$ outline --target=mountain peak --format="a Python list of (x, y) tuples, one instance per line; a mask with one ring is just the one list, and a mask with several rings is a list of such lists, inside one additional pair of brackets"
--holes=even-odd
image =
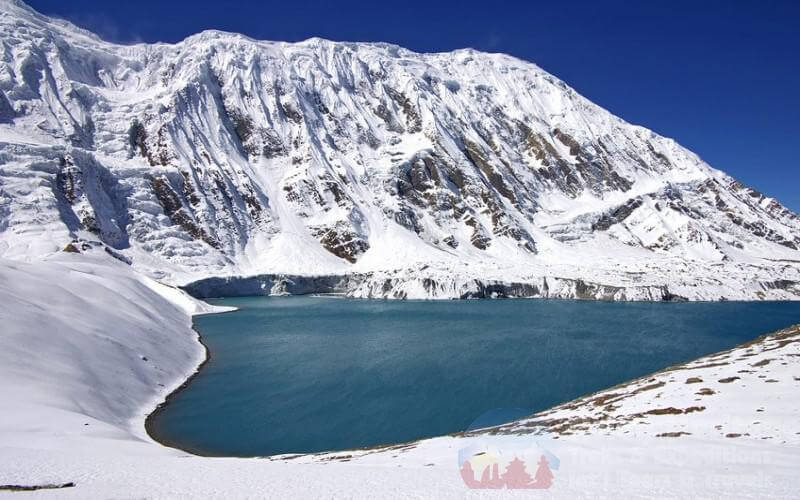
[[(38, 15), (23, 4), (9, 0), (3, 23), (16, 42), (0, 60), (0, 153), (8, 164), (0, 174), (10, 210), (0, 211), (0, 254), (15, 257), (70, 248), (103, 249), (158, 278), (179, 282), (209, 275), (280, 273), (372, 276), (359, 293), (449, 296), (460, 282), (534, 282), (539, 293), (570, 297), (589, 292), (614, 298), (706, 298), (796, 297), (800, 254), (800, 221), (791, 211), (715, 170), (673, 141), (617, 118), (536, 66), (509, 56), (466, 49), (422, 55), (391, 44), (338, 42), (315, 38), (295, 43), (258, 41), (231, 32), (205, 31), (176, 44), (113, 45), (67, 24)], [(8, 23), (9, 16), (25, 16), (25, 23)], [(557, 277), (564, 286), (557, 290), (548, 285)]]

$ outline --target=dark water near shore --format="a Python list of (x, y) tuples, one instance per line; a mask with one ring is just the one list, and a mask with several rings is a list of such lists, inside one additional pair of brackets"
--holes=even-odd
[(151, 431), (156, 438), (195, 452), (244, 456), (342, 449), (400, 442), (464, 430), (480, 415), (498, 408), (516, 408), (534, 412), (606, 387), (733, 346), (800, 321), (800, 303), (614, 303), (537, 300), (475, 301), (366, 301), (316, 297), (246, 297), (210, 301), (242, 308), (236, 313), (198, 317), (195, 324), (212, 356), (199, 375), (152, 419)]

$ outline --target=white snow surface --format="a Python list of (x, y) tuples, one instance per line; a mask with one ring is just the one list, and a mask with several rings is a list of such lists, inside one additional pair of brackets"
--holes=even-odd
[[(29, 495), (70, 498), (473, 498), (521, 496), (523, 491), (467, 489), (459, 475), (458, 451), (498, 439), (538, 442), (545, 437), (561, 462), (551, 489), (539, 493), (556, 498), (722, 498), (797, 498), (800, 488), (796, 473), (800, 458), (800, 410), (795, 402), (800, 383), (800, 328), (795, 327), (748, 345), (643, 378), (564, 405), (523, 420), (481, 432), (436, 438), (385, 448), (307, 455), (244, 459), (198, 457), (154, 443), (144, 432), (144, 418), (168, 393), (182, 383), (203, 358), (203, 350), (191, 328), (191, 312), (215, 312), (176, 290), (158, 285), (109, 256), (61, 254), (38, 263), (0, 260), (0, 485), (39, 485), (75, 483), (74, 487), (25, 493), (0, 492), (13, 498)], [(683, 432), (679, 437), (658, 437), (658, 434)]]
[[(316, 38), (297, 43), (257, 41), (235, 34), (208, 30), (176, 44), (114, 45), (68, 23), (42, 16), (18, 0), (0, 1), (0, 257), (33, 260), (59, 252), (72, 242), (77, 250), (107, 248), (149, 276), (173, 285), (208, 277), (285, 273), (297, 275), (378, 275), (344, 292), (357, 297), (367, 289), (387, 297), (450, 298), (476, 280), (537, 283), (550, 279), (567, 284), (546, 296), (648, 300), (678, 296), (692, 300), (747, 299), (797, 299), (800, 293), (800, 218), (775, 200), (747, 188), (667, 138), (613, 116), (537, 66), (509, 56), (468, 50), (423, 55), (389, 44), (333, 42)], [(574, 280), (619, 290), (584, 294)], [(400, 278), (385, 287), (386, 272)], [(425, 280), (437, 282), (432, 288), (418, 286)]]

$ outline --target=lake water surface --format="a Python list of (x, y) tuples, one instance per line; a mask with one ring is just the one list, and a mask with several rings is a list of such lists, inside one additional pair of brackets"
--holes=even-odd
[(245, 297), (209, 301), (215, 304), (240, 307), (236, 313), (196, 317), (196, 325), (212, 356), (201, 372), (150, 422), (154, 437), (184, 449), (209, 454), (245, 456), (343, 449), (400, 442), (465, 430), (487, 412), (494, 416), (479, 422), (494, 425), (509, 417), (532, 413), (630, 379), (733, 346), (800, 321), (800, 303), (618, 303), (546, 300), (421, 301), (370, 301), (320, 297)]

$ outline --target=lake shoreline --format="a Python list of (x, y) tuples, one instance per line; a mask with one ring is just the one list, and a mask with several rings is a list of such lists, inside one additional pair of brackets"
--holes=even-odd
[[(211, 351), (195, 321), (193, 321), (192, 326), (204, 351), (204, 358), (193, 372), (152, 411), (147, 416), (145, 420), (145, 430), (150, 438), (161, 445), (195, 455), (214, 457), (235, 457), (239, 458), (280, 456), (289, 453), (293, 455), (314, 455), (328, 453), (337, 453), (349, 450), (371, 449), (395, 446), (399, 443), (415, 442), (430, 437), (425, 437), (408, 440), (401, 440), (363, 446), (347, 446), (340, 448), (334, 447), (305, 452), (282, 452), (260, 454), (256, 453), (220, 453), (210, 452), (199, 447), (193, 447), (182, 444), (159, 431), (155, 419), (166, 410), (171, 402), (183, 392), (208, 365), (214, 355)], [(669, 368), (665, 366), (654, 371), (623, 380), (615, 385), (604, 386), (573, 397), (572, 393), (566, 399), (543, 408), (537, 412), (545, 411), (585, 397), (590, 394), (605, 390), (610, 387), (631, 382)], [(724, 350), (729, 350), (756, 340), (764, 335), (762, 333)], [(436, 433), (436, 436), (459, 435), (459, 431)], [(715, 351), (692, 359), (697, 359), (708, 356), (720, 351)], [(365, 303), (374, 302), (357, 300), (353, 302)], [(458, 300), (450, 303), (458, 303)]]
[[(175, 442), (157, 432), (154, 421), (159, 414), (166, 410), (167, 406), (188, 387), (193, 380), (198, 376), (211, 360), (212, 357), (211, 352), (204, 340), (193, 318), (192, 321), (192, 329), (196, 334), (196, 340), (203, 348), (203, 358), (192, 373), (175, 389), (166, 395), (165, 399), (160, 403), (146, 416), (144, 424), (145, 431), (150, 438), (158, 444), (168, 448), (171, 448), (197, 456), (206, 457), (223, 457), (227, 455), (214, 454), (206, 452), (197, 448), (186, 447)], [(234, 310), (223, 311), (211, 314), (229, 314), (238, 311)]]

